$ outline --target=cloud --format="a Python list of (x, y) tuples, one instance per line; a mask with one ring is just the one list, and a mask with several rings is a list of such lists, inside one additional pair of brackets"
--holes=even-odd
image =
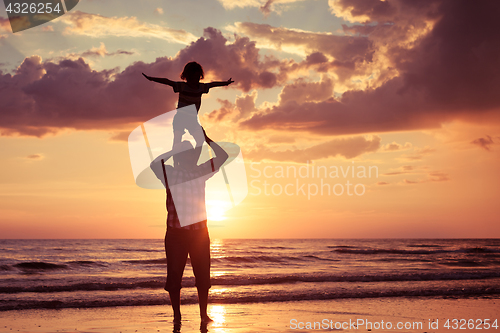
[[(239, 23), (234, 27), (248, 36), (237, 35), (230, 43), (216, 28), (206, 28), (204, 37), (197, 39), (184, 31), (145, 24), (133, 17), (118, 18), (75, 12), (61, 17), (68, 25), (67, 32), (91, 36), (152, 36), (188, 44), (173, 58), (162, 57), (152, 63), (136, 62), (122, 71), (114, 70), (95, 71), (82, 59), (64, 59), (60, 61), (43, 61), (36, 57), (28, 57), (13, 75), (0, 73), (0, 98), (2, 105), (0, 127), (3, 135), (26, 134), (39, 136), (65, 128), (118, 130), (138, 121), (143, 121), (175, 107), (176, 96), (168, 87), (145, 81), (140, 73), (177, 79), (184, 64), (192, 60), (200, 62), (205, 68), (207, 80), (227, 80), (230, 76), (236, 81), (231, 87), (246, 93), (233, 101), (221, 100), (221, 109), (206, 116), (216, 121), (235, 121), (234, 131), (272, 130), (274, 135), (298, 136), (300, 132), (326, 136), (349, 135), (438, 128), (444, 123), (457, 119), (465, 121), (489, 121), (500, 112), (500, 59), (497, 52), (500, 47), (500, 31), (496, 26), (496, 15), (500, 10), (500, 2), (433, 1), (425, 2), (387, 0), (385, 4), (373, 4), (359, 0), (329, 1), (341, 16), (350, 13), (353, 22), (364, 22), (343, 29), (352, 36), (340, 36), (327, 33), (309, 32), (255, 23)], [(264, 55), (259, 50), (256, 40), (277, 49), (289, 49), (305, 56), (301, 62)], [(262, 89), (283, 87), (277, 103), (256, 106), (253, 89)], [(420, 160), (427, 152), (415, 150), (413, 154), (403, 156), (410, 160)], [(106, 54), (102, 46), (89, 51), (88, 56)], [(319, 83), (305, 78), (295, 79), (300, 74), (306, 76), (321, 75)], [(266, 1), (259, 1), (254, 7), (265, 5)], [(397, 146), (384, 146), (389, 152)]]
[[(98, 56), (102, 57), (106, 56), (123, 55), (131, 55), (135, 53), (133, 52), (122, 50), (118, 50), (114, 52), (110, 53), (106, 50), (105, 43), (101, 42), (99, 47), (92, 47), (91, 49), (84, 52), (79, 55), (79, 56), (84, 57), (91, 57)], [(72, 54), (71, 56), (77, 56), (76, 54)]]
[(61, 21), (68, 25), (64, 31), (65, 34), (69, 34), (82, 35), (97, 38), (101, 38), (106, 36), (121, 37), (156, 38), (165, 40), (169, 42), (184, 44), (188, 44), (196, 40), (196, 37), (192, 34), (183, 30), (174, 29), (152, 24), (141, 22), (135, 17), (106, 17), (101, 15), (86, 13), (79, 11), (72, 11), (61, 17)]
[(218, 0), (226, 10), (231, 10), (237, 8), (242, 8), (251, 7), (258, 8), (265, 15), (263, 16), (268, 16), (272, 12), (277, 12), (279, 13), (287, 8), (287, 6), (293, 3), (305, 1), (306, 0), (241, 0), (237, 1), (229, 0)]
[(276, 27), (266, 24), (260, 24), (248, 22), (236, 22), (234, 29), (238, 33), (246, 35), (268, 47), (271, 47), (278, 50), (284, 50), (302, 55), (306, 55), (315, 52), (319, 52), (330, 56), (337, 60), (337, 65), (341, 65), (349, 67), (353, 67), (356, 62), (362, 61), (370, 57), (370, 41), (364, 37), (358, 37), (335, 35), (331, 33), (321, 33), (297, 30), (280, 27)]
[(228, 44), (226, 38), (217, 30), (213, 28), (207, 28), (205, 31), (205, 38), (201, 38), (178, 53), (177, 58), (189, 61), (195, 59), (202, 64), (206, 72), (211, 76), (215, 75), (226, 80), (231, 77), (236, 82), (230, 87), (236, 87), (246, 92), (254, 88), (270, 88), (281, 85), (286, 81), (287, 77), (286, 69), (282, 68), (289, 62), (285, 60), (281, 61), (271, 56), (261, 57), (255, 43), (246, 37), (236, 37), (232, 44)]
[(410, 2), (398, 0), (375, 1), (357, 0), (329, 0), (328, 3), (332, 14), (345, 20), (350, 22), (369, 23), (373, 22), (384, 23), (390, 22), (391, 23), (406, 22), (411, 21), (415, 23), (419, 21), (419, 18), (431, 19), (439, 16), (440, 12), (438, 10), (441, 1)]
[(443, 172), (431, 172), (428, 175), (427, 179), (413, 180), (404, 179), (403, 182), (405, 184), (415, 184), (433, 182), (439, 182), (448, 181), (450, 180), (449, 175)]
[(282, 151), (274, 151), (265, 146), (261, 146), (257, 149), (245, 152), (245, 157), (251, 160), (258, 161), (265, 159), (273, 161), (282, 162), (286, 161), (291, 162), (305, 163), (307, 161), (323, 159), (337, 156), (341, 156), (348, 159), (353, 158), (365, 153), (375, 152), (379, 149), (381, 140), (379, 136), (375, 136), (370, 139), (360, 136), (347, 138), (337, 138), (305, 148), (290, 149)]
[(159, 7), (155, 9), (154, 12), (155, 14), (162, 15), (164, 14), (164, 10), (161, 8)]
[(42, 31), (47, 32), (53, 32), (54, 30), (53, 26), (49, 25), (47, 26), (43, 26), (41, 29)]
[(409, 155), (407, 154), (402, 155), (402, 157), (408, 160), (420, 160), (425, 156), (433, 153), (437, 150), (427, 146), (423, 148), (421, 148), (415, 147), (413, 153)]
[(44, 155), (42, 154), (33, 154), (26, 156), (26, 159), (33, 160), (40, 160), (44, 158)]
[[(498, 53), (500, 46), (500, 30), (496, 28), (496, 13), (500, 13), (500, 2), (482, 2), (474, 3), (458, 1), (410, 2), (400, 1), (388, 1), (379, 9), (373, 7), (369, 1), (331, 1), (330, 3), (343, 8), (357, 18), (366, 17), (376, 27), (364, 43), (357, 39), (352, 39), (358, 47), (346, 48), (344, 52), (334, 51), (329, 53), (344, 56), (351, 54), (367, 61), (367, 68), (375, 69), (392, 68), (383, 75), (374, 71), (377, 83), (372, 87), (347, 89), (339, 99), (332, 98), (321, 101), (286, 101), (257, 113), (242, 123), (243, 128), (254, 130), (273, 129), (284, 131), (301, 131), (319, 134), (340, 135), (439, 128), (442, 123), (457, 119), (468, 121), (482, 121), (495, 118), (500, 110), (500, 73), (495, 69), (500, 68)], [(263, 25), (245, 24), (255, 36), (263, 36), (278, 44), (283, 35), (285, 44), (295, 38), (298, 45), (314, 45), (314, 35), (309, 42), (306, 35), (295, 34), (278, 29)], [(378, 62), (376, 68), (370, 65), (368, 55), (371, 51)], [(313, 51), (326, 44), (326, 40), (313, 47)], [(386, 42), (384, 52), (380, 53), (382, 40)], [(326, 39), (339, 36), (321, 36)], [(328, 50), (322, 49), (321, 53), (328, 54)], [(414, 22), (419, 29), (412, 28)], [(379, 59), (383, 55), (384, 61)]]
[(9, 19), (7, 18), (0, 17), (0, 29), (4, 31), (10, 31), (11, 33), (11, 28)]
[[(209, 27), (206, 31), (206, 38), (201, 38), (183, 49), (173, 58), (162, 57), (151, 63), (136, 62), (121, 71), (117, 69), (96, 71), (83, 59), (63, 59), (59, 61), (44, 61), (38, 56), (27, 57), (13, 75), (0, 73), (0, 99), (1, 103), (0, 122), (0, 131), (2, 135), (22, 135), (41, 136), (59, 131), (64, 128), (81, 129), (106, 129), (121, 130), (154, 117), (175, 108), (178, 96), (173, 92), (171, 87), (147, 81), (142, 74), (179, 80), (179, 75), (186, 63), (194, 60), (200, 62), (205, 68), (207, 79), (221, 80), (231, 77), (237, 82), (231, 86), (246, 91), (255, 88), (269, 88), (281, 83), (281, 74), (269, 72), (280, 66), (280, 62), (271, 58), (260, 59), (258, 50), (248, 38), (239, 38), (229, 44), (219, 31)], [(236, 100), (236, 108), (247, 115), (251, 103), (256, 97), (256, 92)], [(87, 52), (87, 56), (108, 54), (103, 45)]]
[(290, 101), (294, 101), (299, 103), (321, 101), (326, 100), (332, 97), (333, 91), (333, 80), (325, 76), (324, 80), (317, 82), (310, 82), (302, 78), (297, 79), (293, 83), (285, 85), (280, 94), (279, 99), (280, 103), (286, 103)]
[(287, 144), (294, 143), (296, 140), (296, 138), (292, 136), (276, 135), (271, 135), (268, 140), (268, 144)]
[(473, 140), (471, 143), (476, 145), (488, 151), (490, 151), (490, 146), (494, 144), (494, 142), (491, 136), (487, 135), (486, 134), (486, 138), (481, 138), (483, 137)]
[(393, 143), (386, 144), (386, 145), (382, 147), (382, 151), (390, 152), (397, 151), (406, 150), (411, 148), (412, 146), (412, 144), (408, 142), (407, 142), (403, 145), (402, 145), (395, 142), (391, 142)]
[(130, 131), (119, 131), (121, 132), (117, 132), (112, 135), (109, 140), (112, 141), (124, 142), (128, 142), (129, 137), (130, 135)]
[(391, 176), (404, 174), (408, 174), (415, 173), (410, 171), (414, 171), (416, 169), (412, 166), (407, 165), (405, 166), (401, 166), (403, 167), (399, 168), (399, 171), (393, 171), (386, 173), (382, 174), (385, 176)]
[(216, 99), (221, 104), (221, 108), (218, 109), (204, 115), (203, 118), (210, 122), (219, 122), (224, 120), (228, 120), (235, 121), (246, 117), (257, 110), (255, 103), (257, 96), (257, 92), (255, 89), (252, 93), (248, 94), (244, 94), (236, 97), (235, 103), (232, 103), (228, 100)]

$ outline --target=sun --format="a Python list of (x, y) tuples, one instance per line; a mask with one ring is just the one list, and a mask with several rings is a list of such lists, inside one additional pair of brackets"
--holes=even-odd
[(226, 219), (225, 214), (225, 212), (229, 209), (231, 205), (225, 201), (221, 200), (207, 200), (206, 205), (207, 212), (207, 216), (208, 220), (215, 221), (222, 221)]

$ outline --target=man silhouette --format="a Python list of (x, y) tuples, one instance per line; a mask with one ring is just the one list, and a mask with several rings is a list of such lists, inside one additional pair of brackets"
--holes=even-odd
[[(193, 147), (189, 141), (184, 141), (174, 144), (172, 151), (159, 155), (150, 165), (157, 178), (162, 181), (166, 189), (167, 197), (166, 201), (167, 213), (167, 230), (165, 238), (165, 248), (167, 260), (167, 278), (165, 289), (169, 294), (174, 316), (174, 324), (180, 324), (181, 320), (180, 303), (180, 292), (183, 272), (189, 255), (196, 283), (202, 324), (212, 321), (207, 314), (208, 293), (211, 286), (210, 279), (210, 241), (208, 232), (205, 202), (205, 184), (208, 179), (215, 174), (228, 158), (228, 154), (216, 143), (208, 137), (202, 128), (207, 143), (215, 153), (215, 157), (199, 165), (197, 163), (201, 152), (202, 146)], [(164, 164), (171, 156), (174, 161), (174, 167)]]

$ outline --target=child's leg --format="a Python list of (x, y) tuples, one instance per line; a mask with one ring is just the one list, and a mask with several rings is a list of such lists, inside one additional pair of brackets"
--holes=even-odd
[(186, 124), (186, 128), (196, 141), (196, 145), (197, 147), (202, 146), (205, 141), (205, 137), (203, 131), (203, 130), (197, 119), (198, 118), (193, 118)]
[(173, 144), (174, 146), (182, 141), (182, 136), (184, 135), (186, 127), (187, 122), (185, 113), (182, 112), (184, 111), (177, 110), (177, 113), (174, 115), (172, 123), (173, 130), (174, 136)]
[(181, 130), (174, 130), (174, 134), (173, 145), (174, 146), (182, 141), (182, 137), (185, 132), (184, 130), (180, 131)]

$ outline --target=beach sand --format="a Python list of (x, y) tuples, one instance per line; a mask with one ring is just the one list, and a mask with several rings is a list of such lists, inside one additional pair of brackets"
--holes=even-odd
[[(491, 323), (500, 317), (500, 299), (496, 297), (486, 298), (399, 298), (376, 298), (258, 303), (232, 304), (209, 304), (209, 314), (215, 321), (207, 326), (208, 332), (218, 333), (275, 332), (312, 332), (331, 331), (354, 332), (436, 332), (471, 331), (471, 329), (457, 329), (448, 329), (443, 326), (447, 319), (473, 319), (475, 324), (483, 328), (481, 332), (494, 332), (499, 330), (492, 328), (488, 330), (477, 319), (490, 319)], [(48, 310), (24, 310), (0, 312), (0, 332), (90, 332), (94, 333), (129, 332), (173, 332), (172, 315), (170, 305), (161, 306), (123, 307)], [(200, 332), (200, 324), (197, 305), (182, 305), (183, 319), (180, 332)], [(372, 323), (371, 331), (366, 325), (353, 326), (335, 329), (335, 323), (354, 322), (361, 319)], [(396, 329), (397, 322), (419, 325), (412, 328)], [(302, 325), (307, 328), (308, 322), (313, 326), (315, 321), (321, 323), (322, 327), (299, 329)], [(392, 329), (387, 329), (388, 322), (392, 322)], [(429, 322), (434, 322), (434, 327), (429, 328)], [(333, 324), (333, 329), (325, 327)]]

